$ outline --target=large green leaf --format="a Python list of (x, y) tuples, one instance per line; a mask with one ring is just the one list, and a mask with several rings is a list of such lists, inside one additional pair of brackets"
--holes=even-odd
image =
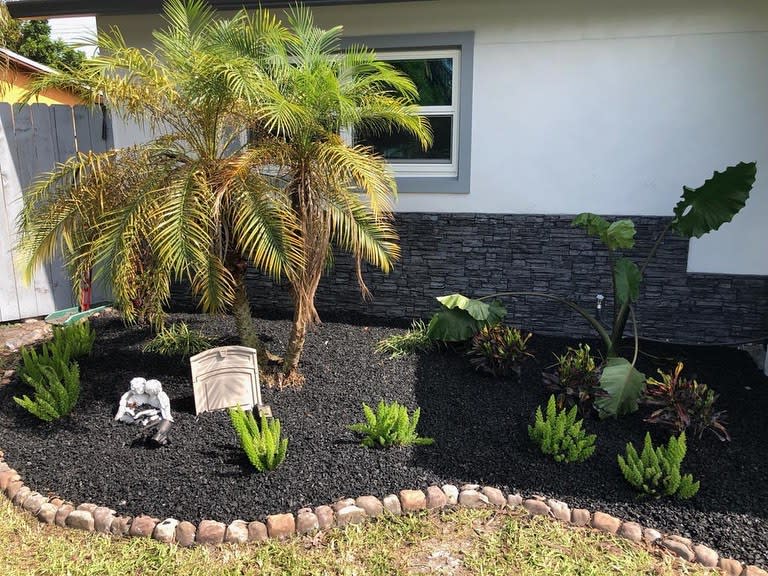
[(628, 219), (621, 219), (609, 224), (605, 219), (598, 215), (591, 213), (583, 213), (576, 216), (571, 224), (575, 226), (583, 227), (588, 234), (599, 238), (609, 249), (613, 250), (625, 248), (632, 248), (634, 244), (635, 227), (632, 221)]
[(483, 301), (467, 298), (459, 293), (436, 298), (444, 307), (432, 317), (427, 329), (427, 334), (430, 339), (451, 342), (457, 342), (466, 340), (474, 336), (485, 325), (491, 325), (499, 323), (506, 314), (506, 309), (498, 302), (487, 303)]
[(684, 192), (674, 211), (676, 219), (673, 227), (684, 237), (700, 237), (718, 228), (723, 224), (730, 221), (744, 206), (756, 178), (756, 163), (742, 163), (727, 168), (722, 172), (717, 172), (700, 187), (695, 189), (684, 187)]
[(586, 212), (577, 215), (572, 222), (572, 226), (576, 226), (583, 227), (588, 234), (594, 236), (602, 238), (609, 226), (609, 224), (605, 219), (598, 215)]
[(642, 280), (642, 276), (640, 271), (636, 264), (628, 258), (622, 257), (615, 262), (614, 269), (614, 277), (617, 302), (618, 306), (623, 306), (625, 303), (638, 301), (640, 284)]
[(607, 360), (600, 379), (600, 386), (607, 396), (601, 396), (595, 400), (595, 405), (602, 417), (619, 416), (633, 412), (638, 409), (638, 400), (643, 390), (645, 379), (645, 375), (641, 373), (626, 359), (619, 357), (612, 357)]
[(474, 319), (482, 323), (494, 324), (500, 321), (507, 312), (498, 302), (487, 303), (483, 301), (469, 298), (457, 293), (436, 298), (446, 309), (460, 309), (465, 311)]
[(451, 342), (458, 342), (466, 340), (473, 337), (480, 329), (480, 323), (469, 315), (466, 311), (456, 308), (452, 309), (444, 309), (434, 314), (429, 323), (427, 330), (427, 336), (433, 340)]
[(630, 219), (622, 219), (613, 222), (607, 229), (603, 238), (604, 243), (611, 249), (626, 249), (634, 247), (635, 225)]

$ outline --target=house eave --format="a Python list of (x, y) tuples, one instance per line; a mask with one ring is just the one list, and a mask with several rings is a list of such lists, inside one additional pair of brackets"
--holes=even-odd
[[(89, 0), (15, 0), (7, 2), (7, 7), (11, 15), (15, 18), (41, 18), (75, 16), (146, 14), (161, 13), (163, 1), (155, 0), (136, 0), (124, 3), (117, 3)], [(219, 11), (236, 10), (243, 8), (256, 8), (260, 6), (267, 8), (276, 8), (285, 7), (295, 3), (295, 0), (265, 0), (257, 1), (209, 0), (210, 4)], [(303, 4), (311, 7), (316, 6), (332, 6), (362, 4), (375, 4), (401, 2), (424, 1), (430, 0), (304, 0)]]

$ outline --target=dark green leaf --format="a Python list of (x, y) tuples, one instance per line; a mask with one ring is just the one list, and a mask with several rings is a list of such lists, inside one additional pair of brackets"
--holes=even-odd
[(684, 187), (684, 192), (674, 211), (676, 219), (674, 227), (682, 236), (698, 238), (718, 228), (723, 224), (729, 221), (744, 207), (756, 177), (756, 163), (742, 163), (729, 167), (722, 172), (714, 172), (713, 176), (700, 187), (695, 189)]
[(479, 331), (480, 325), (478, 321), (473, 318), (465, 311), (457, 308), (445, 309), (434, 314), (427, 328), (427, 335), (430, 339), (451, 342), (457, 342), (467, 340), (472, 337)]
[(600, 413), (601, 417), (614, 416), (619, 416), (633, 412), (638, 409), (638, 400), (643, 390), (645, 380), (645, 376), (637, 370), (628, 360), (618, 357), (612, 357), (607, 360), (600, 379), (600, 386), (608, 395), (596, 399), (595, 404)]
[(629, 302), (636, 302), (639, 296), (639, 290), (642, 277), (640, 270), (634, 262), (627, 258), (622, 257), (617, 260), (614, 266), (614, 274), (617, 303), (620, 307)]

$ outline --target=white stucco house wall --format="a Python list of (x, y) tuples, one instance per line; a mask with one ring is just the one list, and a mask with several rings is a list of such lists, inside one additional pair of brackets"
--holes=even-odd
[[(382, 59), (445, 58), (452, 64), (451, 99), (424, 112), (442, 117), (448, 140), (443, 158), (394, 164), (400, 191), (396, 209), (404, 218), (404, 239), (424, 236), (417, 218), (429, 216), (445, 234), (445, 245), (466, 248), (491, 267), (507, 242), (513, 246), (503, 258), (508, 268), (496, 288), (507, 290), (521, 265), (530, 271), (515, 282), (516, 289), (564, 287), (571, 283), (576, 296), (588, 302), (603, 288), (575, 270), (560, 278), (553, 270), (564, 265), (578, 235), (563, 242), (568, 216), (584, 211), (640, 217), (650, 234), (661, 217), (670, 216), (684, 185), (697, 187), (715, 171), (742, 161), (757, 161), (758, 177), (745, 210), (715, 233), (689, 243), (673, 243), (675, 265), (658, 275), (660, 286), (672, 277), (689, 292), (665, 295), (662, 287), (654, 296), (671, 308), (645, 317), (663, 322), (672, 312), (681, 313), (680, 329), (691, 327), (692, 300), (712, 314), (699, 329), (727, 324), (718, 339), (768, 334), (768, 180), (762, 175), (768, 164), (768, 2), (761, 0), (474, 0), (444, 0), (397, 2), (309, 0), (320, 26), (343, 25), (346, 37), (375, 47)], [(26, 15), (83, 14), (89, 4), (101, 29), (117, 25), (130, 45), (150, 47), (152, 30), (162, 25), (158, 2), (142, 0), (117, 8), (81, 1), (19, 0), (8, 7)], [(418, 278), (433, 283), (414, 296), (417, 300), (452, 291), (451, 275), (414, 259), (410, 285)], [(472, 227), (467, 236), (483, 237), (482, 224), (490, 219), (493, 228), (510, 231), (502, 240), (482, 241), (478, 247), (455, 231), (457, 226)], [(550, 273), (546, 282), (536, 270), (536, 243), (552, 246), (559, 240), (562, 250), (538, 266)], [(114, 124), (115, 145), (129, 145), (143, 136), (133, 127)], [(391, 294), (403, 289), (409, 264), (404, 250), (403, 275), (392, 281)], [(530, 238), (520, 232), (539, 222), (555, 227)], [(486, 286), (487, 278), (475, 283), (469, 270), (463, 290)], [(211, 2), (226, 13), (243, 2)], [(419, 314), (424, 306), (416, 305), (409, 312)], [(262, 0), (263, 6), (286, 4)], [(389, 293), (383, 280), (384, 301)]]

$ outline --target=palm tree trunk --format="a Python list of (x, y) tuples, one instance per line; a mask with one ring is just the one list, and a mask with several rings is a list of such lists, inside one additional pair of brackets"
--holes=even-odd
[(293, 324), (283, 364), (283, 374), (287, 377), (293, 377), (298, 374), (298, 366), (305, 342), (307, 331), (310, 326), (319, 322), (319, 317), (314, 304), (315, 295), (322, 275), (323, 266), (316, 266), (311, 270), (307, 270), (291, 285), (291, 293), (294, 306)]
[(235, 321), (238, 336), (242, 345), (256, 350), (260, 372), (264, 371), (268, 366), (279, 361), (280, 358), (270, 353), (259, 337), (253, 322), (250, 304), (247, 293), (247, 289), (245, 281), (245, 270), (241, 270), (237, 268), (232, 272), (237, 285), (232, 311)]

